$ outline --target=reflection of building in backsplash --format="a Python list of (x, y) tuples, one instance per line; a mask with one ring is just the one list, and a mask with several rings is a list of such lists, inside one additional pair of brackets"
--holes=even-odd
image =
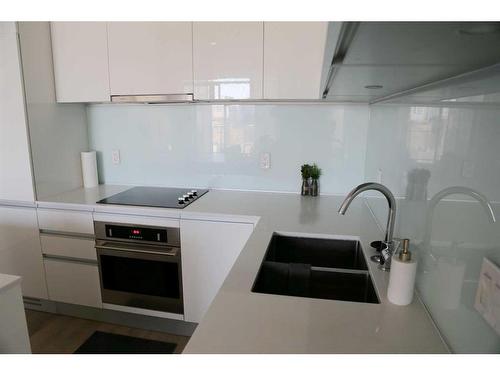
[(382, 170), (382, 181), (399, 196), (405, 196), (407, 179), (407, 175), (412, 169), (421, 168), (428, 169), (432, 176), (429, 180), (429, 196), (446, 187), (458, 185), (472, 188), (480, 191), (493, 201), (500, 201), (500, 159), (500, 155), (497, 150), (500, 139), (500, 108), (482, 108), (420, 107), (385, 105), (371, 106), (370, 113), (370, 126), (368, 132), (366, 175), (367, 180), (376, 180), (380, 169)]
[(426, 200), (427, 198), (428, 181), (431, 176), (429, 170), (422, 168), (414, 168), (408, 172), (407, 176), (407, 180), (406, 193), (405, 198), (410, 201), (419, 201)]

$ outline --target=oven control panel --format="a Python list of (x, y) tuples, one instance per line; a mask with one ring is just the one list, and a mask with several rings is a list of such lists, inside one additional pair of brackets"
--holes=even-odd
[(113, 224), (105, 224), (106, 238), (124, 239), (140, 241), (155, 242), (162, 242), (164, 243), (168, 242), (167, 234), (167, 230), (162, 228), (156, 228), (136, 226), (124, 226)]

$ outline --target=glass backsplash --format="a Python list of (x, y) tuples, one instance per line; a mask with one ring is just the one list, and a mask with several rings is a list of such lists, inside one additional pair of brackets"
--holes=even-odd
[[(369, 111), (367, 105), (325, 105), (321, 104), (275, 105), (260, 104), (250, 105), (92, 105), (88, 107), (90, 146), (97, 151), (100, 183), (217, 188), (299, 192), (300, 188), (300, 167), (304, 162), (317, 163), (323, 170), (320, 189), (324, 193), (343, 193), (364, 179), (366, 133), (368, 128)], [(111, 155), (113, 150), (120, 150), (121, 164), (113, 165)], [(262, 169), (259, 162), (269, 153), (271, 164), (269, 169)]]
[[(378, 180), (389, 187), (399, 198), (397, 203), (398, 213), (395, 237), (410, 238), (414, 254), (418, 257), (417, 290), (452, 351), (460, 353), (500, 353), (500, 338), (475, 309), (474, 303), (482, 261), (484, 256), (500, 266), (500, 153), (498, 147), (500, 140), (500, 110), (491, 108), (468, 108), (385, 106), (372, 106), (366, 154), (366, 180)], [(387, 204), (384, 199), (371, 195), (366, 199), (382, 227), (387, 219)], [(488, 200), (498, 221), (494, 222), (487, 206)]]

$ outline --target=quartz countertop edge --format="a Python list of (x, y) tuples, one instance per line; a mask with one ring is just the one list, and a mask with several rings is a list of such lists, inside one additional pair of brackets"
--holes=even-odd
[[(90, 189), (78, 189), (37, 201), (38, 207), (66, 209), (85, 207), (90, 211), (159, 216), (177, 215), (180, 219), (254, 223), (254, 230), (204, 317), (182, 353), (449, 353), (448, 349), (418, 296), (410, 305), (401, 307), (392, 304), (385, 298), (390, 273), (379, 270), (368, 258), (376, 252), (368, 244), (374, 240), (381, 239), (383, 235), (366, 204), (360, 198), (354, 201), (344, 217), (336, 213), (343, 199), (342, 196), (303, 197), (298, 194), (213, 190), (182, 210), (103, 205), (94, 202), (132, 187), (120, 185), (101, 185)], [(380, 303), (374, 304), (252, 293), (251, 289), (273, 232), (327, 236), (359, 238)]]
[(20, 284), (22, 280), (22, 277), (13, 275), (5, 274), (0, 273), (0, 293), (1, 293), (11, 288), (16, 285)]

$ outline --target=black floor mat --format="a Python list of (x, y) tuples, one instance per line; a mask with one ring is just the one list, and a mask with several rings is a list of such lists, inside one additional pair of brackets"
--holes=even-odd
[(127, 336), (99, 331), (96, 331), (73, 353), (78, 354), (169, 354), (173, 353), (176, 347), (176, 344)]

